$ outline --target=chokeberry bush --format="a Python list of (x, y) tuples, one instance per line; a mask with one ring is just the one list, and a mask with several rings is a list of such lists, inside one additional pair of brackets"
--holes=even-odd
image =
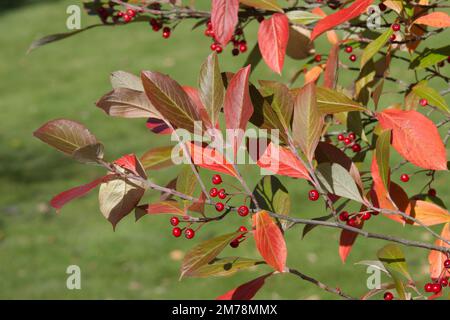
[[(303, 237), (312, 232), (334, 229), (340, 231), (339, 254), (344, 263), (358, 237), (383, 240), (387, 243), (375, 254), (379, 259), (361, 261), (389, 275), (389, 280), (358, 298), (411, 299), (433, 299), (448, 294), (448, 279), (450, 275), (450, 215), (434, 183), (437, 175), (445, 175), (448, 168), (446, 146), (449, 136), (450, 111), (445, 97), (449, 92), (449, 47), (447, 43), (450, 21), (447, 2), (436, 0), (357, 0), (353, 1), (211, 0), (211, 11), (197, 10), (190, 1), (85, 1), (86, 13), (99, 16), (99, 23), (73, 32), (50, 35), (33, 43), (31, 49), (101, 26), (119, 26), (142, 22), (143, 28), (150, 28), (167, 39), (182, 27), (185, 19), (197, 20), (193, 32), (202, 32), (211, 39), (211, 54), (202, 61), (191, 61), (199, 64), (198, 88), (183, 86), (169, 76), (155, 71), (143, 70), (139, 76), (118, 70), (111, 75), (112, 90), (99, 98), (95, 105), (111, 117), (144, 118), (147, 126), (154, 136), (170, 135), (175, 144), (152, 149), (139, 157), (132, 153), (111, 161), (104, 158), (104, 147), (89, 130), (79, 123), (65, 119), (49, 121), (33, 133), (37, 138), (78, 161), (103, 167), (105, 174), (91, 182), (60, 193), (51, 200), (51, 206), (59, 211), (66, 203), (99, 187), (99, 210), (115, 229), (120, 221), (134, 211), (137, 220), (144, 216), (167, 215), (174, 237), (194, 240), (209, 224), (219, 224), (232, 214), (242, 217), (242, 223), (229, 233), (198, 243), (186, 254), (181, 267), (181, 277), (227, 276), (244, 269), (267, 268), (267, 273), (223, 294), (219, 299), (251, 299), (263, 286), (267, 278), (287, 272), (318, 287), (347, 299), (355, 298), (347, 292), (327, 285), (287, 264), (288, 252), (284, 235), (304, 225)], [(314, 219), (302, 219), (302, 212), (290, 212), (290, 196), (279, 176), (284, 176), (310, 188), (306, 197), (311, 201), (323, 201), (323, 211)], [(400, 228), (420, 228), (429, 233), (433, 241), (423, 242), (406, 239), (394, 234), (365, 231), (373, 219), (393, 219)], [(302, 65), (288, 83), (250, 78), (252, 70), (262, 61), (274, 72), (281, 74), (286, 56), (301, 61)], [(429, 283), (418, 286), (408, 268), (403, 249), (415, 247), (428, 251)], [(219, 58), (229, 49), (232, 56), (247, 54), (247, 63), (240, 70), (220, 71)], [(264, 173), (259, 181), (247, 181), (242, 174), (242, 165), (237, 159), (243, 154), (251, 154), (246, 160)], [(166, 185), (158, 185), (151, 180), (153, 171), (177, 165), (183, 166), (177, 177), (169, 177)], [(238, 249), (243, 242), (255, 247), (259, 255), (255, 258), (241, 257)], [(247, 132), (246, 128), (264, 132), (267, 136), (234, 134), (229, 140), (228, 132)], [(405, 187), (408, 183), (422, 184), (419, 194), (408, 194)], [(319, 40), (326, 41), (330, 51), (318, 53), (313, 46)], [(146, 192), (160, 193), (160, 201), (153, 203), (146, 203)], [(383, 95), (400, 97), (396, 104), (383, 105)], [(259, 24), (257, 35), (245, 33), (251, 22)], [(246, 37), (257, 37), (257, 45), (248, 51)], [(407, 67), (396, 75), (390, 66), (401, 62)], [(237, 253), (230, 258), (221, 254), (228, 245)], [(210, 178), (205, 181), (203, 171), (210, 172)], [(407, 81), (406, 73), (413, 74), (413, 81)], [(403, 171), (407, 164), (416, 169)]]

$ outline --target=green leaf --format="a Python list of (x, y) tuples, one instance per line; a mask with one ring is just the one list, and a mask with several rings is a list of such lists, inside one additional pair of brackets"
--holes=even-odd
[(107, 93), (96, 102), (96, 106), (102, 109), (107, 114), (114, 117), (133, 118), (161, 118), (160, 114), (151, 103), (144, 92), (125, 88), (118, 88)]
[(263, 91), (270, 92), (270, 97), (266, 97), (266, 100), (271, 100), (270, 105), (282, 125), (283, 129), (287, 130), (290, 125), (293, 112), (293, 100), (288, 88), (286, 85), (277, 82), (273, 83), (264, 82), (262, 89)]
[(198, 245), (189, 251), (184, 258), (183, 261), (180, 272), (181, 272), (180, 279), (186, 276), (190, 276), (191, 274), (196, 272), (196, 270), (212, 261), (228, 244), (242, 234), (242, 232), (234, 232), (228, 234), (217, 237), (203, 242)]
[(216, 53), (211, 53), (203, 64), (201, 68), (199, 80), (199, 96), (208, 113), (213, 127), (215, 127), (218, 121), (220, 111), (223, 107), (225, 90), (219, 67), (218, 59)]
[(385, 32), (384, 32), (378, 37), (373, 41), (368, 44), (364, 50), (361, 59), (361, 70), (367, 62), (377, 53), (379, 52), (389, 39), (393, 32), (392, 28), (387, 28)]
[(286, 15), (290, 21), (292, 23), (296, 24), (307, 25), (315, 22), (321, 19), (322, 19), (322, 17), (308, 11), (296, 10), (292, 11), (290, 11), (286, 13)]
[(317, 106), (320, 111), (325, 114), (331, 114), (343, 112), (358, 111), (365, 111), (366, 109), (357, 102), (352, 100), (344, 94), (335, 90), (330, 89), (322, 87), (317, 87), (316, 90), (317, 102)]
[(152, 104), (163, 117), (174, 126), (177, 128), (182, 128), (194, 133), (195, 122), (201, 121), (197, 108), (192, 101), (179, 84), (168, 76), (157, 72), (143, 71), (141, 75), (142, 82), (147, 96)]
[[(189, 165), (184, 165), (181, 170), (177, 178), (176, 186), (176, 190), (182, 193), (187, 195), (192, 196), (195, 190), (195, 188), (197, 184), (197, 180), (194, 173)], [(183, 202), (184, 208), (188, 208), (191, 202), (187, 200), (183, 200)]]
[(376, 146), (376, 159), (378, 166), (380, 175), (383, 183), (387, 190), (389, 190), (390, 168), (389, 164), (390, 154), (391, 130), (383, 130), (377, 139)]
[(329, 163), (323, 163), (317, 166), (317, 175), (319, 180), (325, 189), (329, 192), (335, 195), (343, 197), (363, 203), (364, 201), (356, 184), (354, 180), (350, 174), (345, 168), (340, 165), (336, 163), (331, 164)]
[(203, 278), (213, 276), (228, 276), (233, 274), (240, 270), (254, 267), (261, 264), (265, 264), (265, 262), (258, 260), (239, 257), (226, 257), (224, 258), (217, 258), (193, 271), (186, 275), (188, 277), (194, 277)]
[(393, 279), (395, 284), (396, 289), (401, 299), (406, 299), (406, 293), (405, 289), (404, 278), (410, 281), (413, 281), (408, 271), (406, 260), (402, 251), (398, 245), (392, 244), (388, 244), (378, 251), (377, 255), (379, 260), (381, 261), (389, 272)]
[(447, 113), (450, 113), (449, 108), (444, 98), (434, 89), (428, 86), (426, 81), (422, 81), (417, 84), (417, 85), (413, 87), (412, 92), (421, 98), (423, 98), (427, 100), (430, 105), (434, 106), (443, 111)]
[(94, 164), (100, 162), (97, 160), (103, 159), (104, 153), (104, 147), (102, 143), (96, 143), (94, 144), (93, 144), (81, 147), (75, 150), (72, 155), (74, 159), (80, 162), (88, 164)]
[(75, 151), (85, 146), (97, 144), (96, 138), (88, 129), (78, 122), (64, 119), (59, 119), (57, 120), (49, 121), (34, 132), (33, 135), (42, 141), (62, 152), (70, 156), (72, 156)]
[[(266, 210), (284, 215), (288, 215), (290, 211), (291, 202), (289, 194), (287, 189), (283, 186), (281, 182), (277, 177), (273, 175), (264, 176), (258, 183), (253, 191), (253, 194), (257, 200), (257, 201), (260, 206), (260, 208)], [(251, 203), (251, 208), (254, 209), (254, 205), (255, 204)]]
[(317, 107), (316, 90), (316, 85), (311, 81), (300, 90), (294, 103), (294, 116), (292, 128), (294, 142), (298, 145), (305, 155), (308, 160), (312, 161), (313, 155), (321, 136), (324, 120), (322, 114)]
[(284, 12), (282, 8), (279, 5), (277, 0), (239, 0), (239, 2), (245, 5), (258, 9), (266, 10), (271, 11)]
[(367, 105), (369, 98), (369, 91), (368, 89), (373, 82), (375, 78), (376, 74), (376, 68), (375, 63), (370, 59), (364, 66), (361, 70), (359, 75), (355, 82), (355, 97), (357, 101), (364, 105)]
[(411, 62), (409, 68), (412, 69), (421, 69), (433, 66), (446, 59), (450, 54), (450, 45), (440, 48), (426, 48), (416, 57)]
[(152, 149), (146, 152), (140, 159), (145, 170), (158, 170), (163, 168), (168, 167), (173, 165), (172, 157), (172, 153), (173, 147), (171, 146), (167, 146), (165, 147), (161, 147)]

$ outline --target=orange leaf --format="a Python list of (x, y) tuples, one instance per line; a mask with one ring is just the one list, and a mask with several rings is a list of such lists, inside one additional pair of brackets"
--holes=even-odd
[(434, 12), (420, 17), (413, 22), (413, 24), (420, 24), (429, 26), (437, 28), (443, 28), (450, 27), (450, 17), (447, 13), (443, 12)]
[(310, 179), (308, 172), (301, 162), (297, 158), (288, 148), (283, 147), (270, 143), (266, 149), (263, 155), (259, 158), (257, 162), (258, 166), (264, 169), (277, 174), (297, 178)]
[(264, 275), (246, 283), (236, 288), (231, 290), (224, 294), (216, 298), (216, 300), (251, 300), (260, 288), (264, 285), (266, 278), (273, 274), (271, 273)]
[(305, 79), (304, 83), (305, 85), (311, 82), (316, 82), (323, 70), (324, 69), (320, 66), (314, 66), (314, 67), (307, 71), (306, 71), (305, 75)]
[[(337, 34), (334, 30), (329, 30), (331, 31), (327, 31), (327, 38), (330, 44), (335, 45), (339, 43), (339, 38)], [(315, 7), (311, 12), (320, 16), (325, 17), (328, 15), (319, 7)]]
[(267, 65), (275, 72), (281, 74), (284, 62), (289, 36), (289, 21), (285, 14), (275, 13), (268, 19), (261, 22), (258, 33), (258, 44), (262, 56)]
[(141, 210), (144, 210), (146, 214), (173, 214), (184, 215), (184, 211), (183, 210), (179, 205), (177, 201), (169, 200), (165, 201), (163, 201), (152, 204), (142, 205), (138, 206), (137, 208)]
[[(440, 276), (444, 268), (444, 261), (448, 259), (446, 255), (438, 251), (432, 250), (428, 256), (428, 260), (430, 264), (430, 275), (432, 279), (438, 279)], [(450, 223), (447, 223), (444, 227), (441, 233), (441, 237), (447, 240), (450, 240)], [(439, 239), (434, 243), (438, 246), (446, 247), (450, 247), (450, 245)], [(444, 273), (442, 277), (450, 277), (450, 270), (447, 269)]]
[[(450, 222), (450, 215), (447, 210), (433, 203), (425, 201), (419, 200), (412, 200), (408, 208), (407, 209), (407, 213), (427, 226), (430, 226)], [(414, 225), (418, 225), (416, 222)]]
[(253, 224), (256, 229), (254, 233), (254, 237), (257, 249), (268, 265), (272, 266), (276, 271), (283, 272), (285, 268), (287, 255), (287, 250), (285, 240), (281, 231), (275, 222), (266, 211), (262, 210), (257, 213), (253, 216)]
[(406, 111), (395, 109), (387, 109), (376, 115), (383, 129), (392, 129), (392, 146), (407, 160), (415, 165), (426, 169), (437, 170), (447, 170), (446, 150), (435, 124), (429, 119), (420, 113), (414, 110)]
[(191, 142), (190, 145), (190, 153), (194, 164), (200, 167), (214, 171), (230, 175), (236, 177), (237, 175), (233, 167), (226, 159), (221, 153), (214, 149), (207, 147), (203, 147)]

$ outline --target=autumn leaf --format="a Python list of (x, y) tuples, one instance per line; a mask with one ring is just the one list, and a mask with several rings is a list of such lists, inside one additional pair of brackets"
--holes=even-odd
[[(430, 275), (433, 280), (438, 279), (442, 277), (450, 277), (450, 268), (443, 272), (444, 261), (448, 259), (447, 255), (439, 251), (432, 250), (429, 254), (428, 259), (430, 266)], [(440, 235), (442, 238), (450, 241), (450, 223), (446, 223), (444, 226)], [(435, 245), (438, 246), (446, 247), (450, 248), (450, 247), (447, 243), (440, 239), (435, 240)]]
[(173, 146), (168, 146), (164, 147), (160, 147), (152, 149), (143, 154), (140, 160), (145, 170), (157, 170), (168, 167), (174, 165), (172, 158), (172, 154)]
[(254, 237), (257, 249), (268, 265), (272, 266), (276, 270), (280, 272), (284, 272), (286, 266), (287, 250), (285, 241), (280, 229), (275, 222), (270, 216), (267, 211), (262, 210), (257, 213), (253, 216), (253, 224), (255, 227)]
[(165, 201), (161, 201), (156, 203), (137, 206), (135, 212), (136, 221), (140, 219), (143, 216), (147, 214), (161, 214), (184, 215), (184, 210), (180, 206), (178, 202), (173, 200), (169, 200)]
[(283, 10), (279, 5), (277, 0), (238, 0), (243, 4), (257, 9), (261, 9), (270, 11), (274, 11), (283, 12)]
[(275, 72), (280, 74), (283, 68), (285, 55), (289, 37), (289, 19), (283, 14), (279, 13), (275, 13), (268, 19), (261, 22), (258, 33), (258, 44), (263, 58), (267, 65)]
[(211, 170), (217, 172), (227, 174), (233, 176), (238, 176), (232, 165), (220, 152), (212, 148), (200, 146), (193, 142), (190, 142), (190, 153), (194, 164), (200, 167)]
[[(449, 212), (445, 209), (433, 203), (425, 201), (419, 200), (411, 200), (409, 205), (406, 211), (407, 214), (413, 217), (424, 225), (429, 226), (450, 222), (450, 216)], [(414, 225), (419, 225), (418, 223), (414, 223)]]
[(231, 290), (224, 294), (216, 298), (216, 300), (251, 300), (264, 284), (267, 278), (273, 274), (271, 273), (264, 275), (246, 283), (236, 288)]
[(376, 115), (382, 128), (392, 130), (392, 145), (397, 152), (414, 165), (427, 169), (434, 170), (447, 170), (447, 163), (445, 146), (434, 123), (429, 119), (420, 113), (414, 110), (406, 111), (395, 109), (387, 109)]
[(413, 24), (420, 24), (429, 26), (437, 28), (445, 28), (450, 27), (450, 17), (447, 13), (437, 11), (439, 12), (433, 12), (429, 14), (420, 17), (413, 22)]
[(324, 76), (324, 80), (323, 85), (325, 88), (334, 89), (336, 85), (338, 77), (339, 59), (339, 46), (340, 45), (336, 44), (331, 47), (328, 58), (326, 64)]
[[(358, 233), (348, 230), (342, 230), (340, 235), (339, 246), (339, 256), (344, 264), (346, 260), (351, 251), (354, 244), (358, 235)], [(362, 219), (357, 218), (355, 228), (362, 229), (364, 223)]]
[(236, 24), (237, 24), (238, 20), (239, 0), (212, 0), (211, 15), (211, 20), (216, 40), (220, 43), (225, 46), (231, 39), (234, 33)]

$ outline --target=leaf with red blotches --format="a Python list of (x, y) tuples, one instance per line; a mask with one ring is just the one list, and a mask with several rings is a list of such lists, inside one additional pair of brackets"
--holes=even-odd
[[(358, 235), (358, 233), (347, 230), (342, 230), (341, 232), (339, 244), (339, 254), (342, 261), (343, 262), (345, 262), (348, 256), (349, 255)], [(357, 223), (355, 227), (355, 228), (362, 229), (364, 224), (363, 220), (359, 218), (356, 219)]]
[(168, 201), (163, 201), (151, 204), (141, 205), (135, 208), (135, 215), (136, 221), (138, 220), (143, 216), (147, 214), (168, 214), (185, 215), (184, 211), (181, 207), (177, 201), (171, 200), (166, 200)]
[(324, 32), (329, 30), (343, 23), (353, 19), (359, 16), (366, 11), (367, 8), (372, 4), (373, 0), (357, 0), (347, 8), (342, 9), (324, 18), (318, 22), (314, 28), (311, 37), (312, 41)]
[[(427, 226), (431, 226), (439, 224), (446, 223), (450, 222), (450, 216), (449, 212), (445, 209), (433, 203), (421, 200), (411, 200), (409, 205), (407, 209), (406, 208), (406, 213), (422, 223)], [(413, 225), (419, 225), (421, 224), (415, 223)]]
[(450, 27), (450, 17), (447, 13), (443, 12), (432, 12), (432, 13), (422, 16), (417, 19), (412, 23), (414, 24), (418, 24), (425, 25), (437, 28), (445, 28)]
[[(450, 277), (450, 269), (447, 269), (444, 273), (444, 263), (448, 258), (446, 255), (438, 251), (432, 250), (428, 256), (428, 260), (430, 264), (430, 275), (433, 280), (440, 278), (442, 272), (443, 272), (442, 277)], [(444, 224), (444, 226), (440, 235), (443, 238), (450, 241), (450, 223)], [(439, 239), (437, 239), (434, 245), (445, 247), (450, 247), (450, 245)]]
[(279, 13), (275, 13), (268, 19), (261, 22), (258, 33), (258, 43), (261, 54), (266, 64), (275, 72), (281, 74), (283, 67), (289, 36), (289, 21), (285, 14)]
[(251, 300), (264, 284), (267, 278), (273, 274), (271, 273), (264, 275), (246, 283), (236, 288), (231, 290), (224, 294), (216, 298), (216, 300)]
[(298, 159), (288, 148), (279, 146), (271, 142), (261, 157), (257, 161), (257, 165), (261, 168), (267, 170), (276, 174), (297, 178), (305, 179), (310, 180), (310, 178), (307, 170), (305, 167)]
[(258, 251), (266, 262), (269, 265), (279, 272), (284, 272), (286, 266), (287, 250), (285, 240), (279, 227), (268, 213), (269, 212), (263, 210), (253, 215), (253, 224), (255, 228), (254, 237)]
[(66, 204), (71, 201), (75, 199), (83, 196), (96, 187), (101, 183), (106, 181), (111, 177), (108, 175), (97, 179), (87, 184), (75, 187), (71, 189), (65, 191), (52, 198), (49, 204), (58, 211)]
[(139, 175), (142, 173), (143, 178), (144, 177), (146, 177), (145, 172), (142, 172), (141, 173), (137, 172), (138, 164), (138, 160), (135, 154), (127, 154), (129, 155), (125, 155), (118, 159), (113, 162), (115, 164), (135, 174), (135, 175)]
[(191, 142), (190, 145), (190, 154), (194, 164), (200, 167), (211, 170), (217, 172), (227, 174), (236, 177), (237, 175), (231, 163), (218, 151), (212, 148), (208, 147), (204, 147)]
[(214, 32), (215, 38), (219, 43), (225, 46), (232, 38), (235, 30), (235, 27), (238, 21), (239, 0), (212, 0), (211, 16), (211, 20), (212, 26)]
[(413, 164), (426, 169), (435, 170), (447, 170), (447, 163), (445, 146), (434, 123), (429, 119), (420, 113), (414, 110), (406, 111), (395, 109), (387, 109), (382, 112), (378, 113), (377, 117), (382, 128), (385, 129), (392, 129), (392, 145), (400, 155)]

